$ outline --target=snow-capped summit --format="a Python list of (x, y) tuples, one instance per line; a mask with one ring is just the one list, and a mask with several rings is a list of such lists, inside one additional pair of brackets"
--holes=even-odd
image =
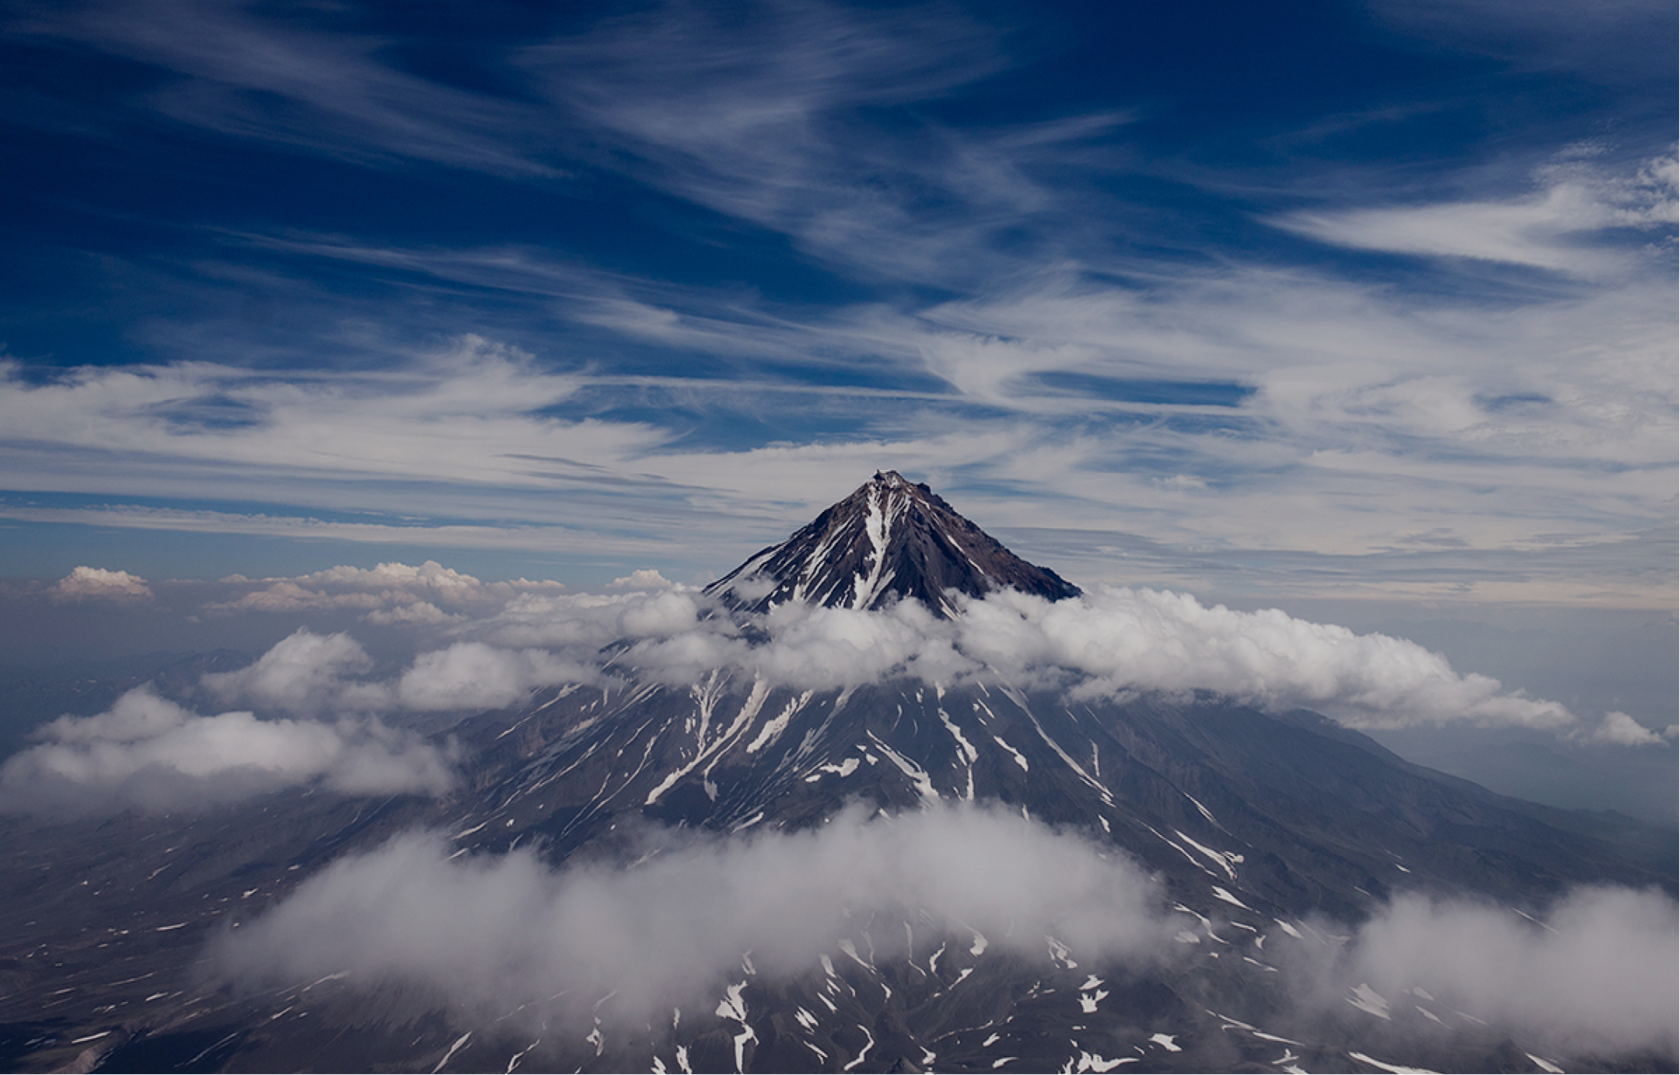
[(1080, 594), (1080, 590), (1051, 571), (1022, 560), (954, 510), (925, 484), (910, 482), (895, 471), (877, 472), (873, 478), (780, 544), (762, 550), (706, 590), (736, 608), (758, 612), (791, 600), (852, 609), (876, 609), (908, 596), (920, 600), (939, 617), (954, 614), (949, 590), (976, 596), (1001, 588), (1014, 588), (1054, 600)]

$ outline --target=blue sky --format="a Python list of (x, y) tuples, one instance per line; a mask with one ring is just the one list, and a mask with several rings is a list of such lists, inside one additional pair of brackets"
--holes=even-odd
[(437, 559), (484, 576), (602, 581), (644, 566), (684, 580), (722, 573), (886, 466), (923, 480), (1025, 554), (1080, 580), (1173, 586), (1225, 598), (1341, 597), (1672, 609), (1675, 598), (1675, 12), (1667, 3), (1073, 4), (269, 5), (159, 2), (6, 4), (0, 40), (0, 235), (0, 551), (9, 577), (59, 578), (81, 563), (157, 578), (295, 574), (336, 563)]
[(1074, 4), (266, 4), (172, 0), (11, 3), (0, 12), (0, 610), (0, 665), (227, 646), (261, 653), (299, 628), (352, 631), (383, 662), (449, 644), (491, 610), (587, 589), (717, 577), (886, 467), (926, 482), (1021, 554), (1082, 584), (1156, 587), (1412, 639), (1516, 691), (1568, 707), (1591, 734), (1428, 724), (1373, 732), (1407, 756), (1530, 798), (1673, 819), (1673, 725), (1676, 703), (1676, 14), (1671, 2), (1466, 2)]

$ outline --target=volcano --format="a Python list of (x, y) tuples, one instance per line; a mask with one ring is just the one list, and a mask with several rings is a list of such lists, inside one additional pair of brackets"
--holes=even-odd
[(976, 597), (1005, 587), (1055, 600), (1079, 595), (1080, 590), (1053, 572), (1022, 560), (953, 509), (924, 483), (911, 483), (895, 471), (881, 472), (783, 542), (760, 551), (705, 591), (735, 610), (761, 613), (781, 603), (796, 602), (851, 609), (880, 609), (905, 598), (919, 600), (941, 618), (955, 614), (954, 594)]
[[(1616, 815), (1561, 811), (1515, 800), (1402, 760), (1367, 737), (1309, 711), (1267, 712), (1218, 695), (1098, 694), (986, 673), (944, 683), (902, 671), (867, 683), (816, 689), (732, 664), (680, 683), (640, 673), (628, 641), (603, 652), (613, 683), (553, 685), (448, 729), (461, 759), (460, 790), (441, 801), (399, 797), (364, 805), (323, 794), (290, 793), (208, 817), (104, 823), (78, 846), (18, 855), (93, 874), (118, 862), (129, 881), (191, 861), (164, 907), (122, 919), (152, 929), (118, 974), (73, 979), (62, 1028), (43, 1028), (15, 991), (0, 1012), (22, 1034), (111, 1034), (103, 1005), (145, 1007), (95, 1060), (115, 1068), (390, 1068), (513, 1071), (536, 1045), (442, 1007), (424, 1010), (335, 981), (286, 983), (257, 999), (195, 990), (190, 944), (210, 933), (213, 909), (260, 888), (277, 900), (340, 856), (419, 826), (447, 833), (457, 854), (495, 856), (535, 845), (549, 864), (619, 862), (634, 830), (728, 834), (816, 832), (849, 809), (890, 817), (972, 803), (1075, 833), (1138, 865), (1158, 882), (1177, 930), (1178, 956), (1159, 966), (1103, 962), (1048, 936), (1034, 959), (921, 917), (860, 922), (817, 965), (792, 974), (759, 974), (750, 955), (703, 1012), (624, 1032), (602, 1024), (547, 1036), (529, 1062), (564, 1070), (882, 1071), (1553, 1070), (1557, 1064), (1663, 1066), (1667, 1057), (1545, 1056), (1470, 1012), (1361, 987), (1311, 1018), (1295, 1011), (1271, 954), (1292, 943), (1336, 946), (1325, 922), (1357, 923), (1403, 892), (1535, 910), (1577, 884), (1676, 889), (1674, 835)], [(760, 551), (704, 591), (716, 612), (762, 643), (787, 605), (891, 616), (913, 601), (937, 619), (964, 616), (966, 602), (1012, 589), (1048, 602), (1081, 600), (1079, 588), (1010, 552), (930, 491), (892, 471), (880, 473), (783, 542)], [(112, 904), (67, 909), (52, 939), (13, 915), (21, 937), (54, 953), (114, 921)], [(875, 953), (881, 936), (908, 937), (904, 951)], [(33, 847), (51, 836), (33, 828), (14, 837)], [(25, 900), (20, 870), (4, 905)]]

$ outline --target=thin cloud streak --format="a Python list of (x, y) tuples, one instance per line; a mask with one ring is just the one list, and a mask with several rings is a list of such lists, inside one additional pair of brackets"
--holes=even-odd
[(385, 157), (413, 158), (507, 175), (551, 177), (564, 174), (549, 163), (516, 148), (517, 134), (541, 129), (540, 113), (529, 104), (449, 87), (396, 69), (378, 55), (387, 41), (262, 18), (249, 5), (204, 3), (196, 0), (151, 0), (144, 4), (102, 2), (38, 9), (10, 22), (11, 33), (77, 43), (164, 70), (175, 77), (143, 99), (141, 108), (176, 122), (200, 127), (237, 139), (271, 142), (366, 163)]
[(262, 536), (381, 545), (527, 551), (598, 550), (606, 543), (642, 558), (680, 551), (672, 540), (596, 532), (564, 527), (440, 525), (398, 525), (330, 521), (307, 517), (117, 506), (86, 508), (39, 508), (0, 504), (0, 517), (28, 522), (69, 524), (178, 532)]
[(1673, 155), (1646, 162), (1632, 178), (1608, 177), (1586, 164), (1554, 165), (1541, 173), (1541, 190), (1528, 198), (1501, 202), (1477, 202), (1298, 214), (1277, 219), (1276, 225), (1332, 244), (1399, 253), (1496, 261), (1585, 276), (1612, 274), (1626, 259), (1571, 239), (1607, 229), (1660, 230), (1671, 236), (1677, 219), (1676, 187), (1677, 165)]

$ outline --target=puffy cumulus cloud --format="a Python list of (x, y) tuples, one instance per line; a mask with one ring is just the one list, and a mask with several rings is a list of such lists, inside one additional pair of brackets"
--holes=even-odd
[(1163, 591), (1103, 588), (1056, 603), (1008, 589), (961, 603), (957, 617), (935, 620), (920, 603), (906, 600), (879, 612), (785, 604), (742, 623), (717, 611), (703, 596), (679, 590), (650, 594), (521, 599), (472, 629), (505, 644), (559, 647), (583, 665), (601, 660), (594, 651), (614, 641), (611, 668), (672, 683), (690, 682), (713, 668), (737, 668), (787, 685), (818, 688), (853, 686), (900, 674), (948, 684), (970, 676), (999, 675), (1018, 683), (1061, 686), (1082, 695), (1213, 690), (1268, 708), (1317, 707), (1351, 727), (1389, 727), (1458, 721), (1571, 730), (1576, 718), (1562, 705), (1505, 690), (1496, 678), (1456, 672), (1444, 656), (1403, 639), (1299, 619), (1275, 609), (1247, 613), (1203, 605), (1190, 595)]
[(732, 616), (698, 591), (676, 586), (608, 594), (515, 592), (491, 612), (449, 626), (458, 642), (417, 656), (402, 675), (390, 683), (351, 679), (369, 668), (366, 656), (348, 635), (320, 636), (301, 629), (244, 671), (205, 676), (205, 685), (224, 699), (290, 711), (485, 708), (508, 705), (536, 686), (640, 677), (674, 685), (693, 682), (715, 669), (737, 670), (788, 686), (821, 689), (852, 687), (901, 675), (944, 684), (993, 675), (1024, 686), (1059, 687), (1079, 696), (1212, 690), (1267, 709), (1313, 707), (1352, 727), (1382, 728), (1462, 722), (1550, 729), (1584, 742), (1647, 743), (1661, 741), (1628, 718), (1612, 715), (1597, 732), (1586, 732), (1565, 706), (1507, 690), (1493, 677), (1456, 671), (1445, 657), (1408, 640), (1295, 618), (1277, 609), (1243, 613), (1175, 592), (1105, 588), (1057, 603), (1010, 590), (959, 601), (958, 616), (937, 620), (916, 600), (871, 612), (787, 603), (761, 616)]
[(655, 639), (696, 632), (732, 636), (740, 633), (736, 624), (726, 616), (712, 615), (717, 609), (702, 595), (680, 586), (668, 590), (634, 591), (605, 594), (550, 594), (528, 593), (515, 596), (492, 615), (463, 626), (461, 630), (505, 646), (570, 647), (593, 650), (619, 640)]
[(219, 966), (239, 981), (309, 980), (346, 971), (356, 986), (409, 985), (440, 992), (455, 1006), (487, 1020), (521, 1007), (535, 1020), (555, 1014), (554, 998), (564, 995), (580, 1010), (644, 1022), (657, 1008), (687, 1002), (738, 970), (746, 953), (760, 974), (781, 976), (816, 970), (819, 956), (874, 919), (888, 923), (870, 932), (877, 952), (904, 938), (903, 921), (978, 932), (1000, 950), (1043, 956), (1050, 935), (1089, 957), (1143, 961), (1162, 955), (1169, 935), (1153, 882), (1129, 862), (1084, 840), (996, 810), (949, 805), (925, 813), (870, 820), (854, 807), (815, 831), (715, 838), (658, 834), (669, 843), (645, 847), (636, 865), (622, 869), (598, 863), (552, 870), (530, 851), (462, 858), (441, 835), (407, 835), (371, 853), (343, 859), (306, 882), (266, 916), (222, 937)]
[(145, 579), (122, 570), (114, 570), (79, 565), (48, 591), (55, 600), (74, 601), (97, 599), (124, 601), (149, 600), (154, 596)]
[(643, 569), (634, 570), (630, 575), (614, 579), (606, 588), (610, 590), (663, 590), (673, 588), (676, 584), (663, 577), (657, 569)]
[(1663, 745), (1666, 741), (1665, 735), (1656, 732), (1641, 724), (1630, 715), (1619, 711), (1611, 711), (1605, 715), (1604, 719), (1598, 727), (1581, 735), (1581, 739), (1591, 742), (1625, 746), (1648, 746)]
[(445, 649), (420, 655), (400, 678), (395, 692), (399, 705), (422, 710), (479, 709), (507, 706), (535, 687), (566, 682), (593, 682), (601, 677), (598, 669), (536, 649), (518, 650), (499, 649), (480, 642), (459, 642)]
[(300, 712), (317, 712), (328, 709), (373, 709), (385, 707), (389, 702), (387, 689), (378, 684), (350, 680), (351, 674), (369, 672), (373, 662), (355, 640), (343, 632), (321, 636), (301, 627), (245, 668), (232, 672), (204, 674), (200, 683), (207, 691), (225, 701), (243, 701), (261, 708)]
[(1564, 706), (1506, 691), (1496, 678), (1456, 672), (1444, 657), (1408, 640), (1295, 618), (1277, 609), (1244, 612), (1205, 606), (1188, 594), (1161, 591), (1103, 588), (1080, 598), (1053, 603), (1009, 590), (969, 603), (960, 622), (959, 648), (963, 653), (1001, 670), (1028, 672), (1046, 667), (1081, 673), (1091, 678), (1074, 689), (1085, 692), (1214, 690), (1269, 707), (1316, 705), (1351, 727), (1388, 727), (1459, 720), (1563, 729), (1575, 721)]
[(1576, 1056), (1646, 1050), (1674, 1056), (1680, 1031), (1680, 988), (1677, 984), (1677, 910), (1674, 900), (1658, 892), (1589, 887), (1569, 894), (1538, 922), (1502, 908), (1459, 902), (1437, 902), (1415, 895), (1398, 898), (1363, 924), (1330, 963), (1294, 965), (1301, 994), (1335, 1006), (1354, 989), (1374, 989), (1388, 1006), (1416, 1004), (1439, 1015), (1456, 1009), (1523, 1038)]
[(459, 621), (463, 618), (460, 614), (447, 613), (429, 601), (418, 601), (411, 604), (398, 606), (390, 609), (376, 609), (367, 613), (364, 617), (369, 622), (381, 625), (405, 624), (434, 625)]
[(406, 624), (430, 626), (458, 622), (472, 614), (483, 615), (520, 593), (556, 593), (566, 589), (560, 582), (523, 579), (489, 583), (429, 560), (418, 566), (394, 562), (381, 563), (371, 569), (342, 565), (298, 577), (254, 580), (235, 575), (220, 581), (247, 592), (207, 605), (205, 612), (222, 615), (249, 612), (286, 613), (332, 610), (363, 611), (363, 618), (380, 625)]
[(61, 717), (33, 733), (41, 742), (8, 759), (0, 771), (0, 811), (63, 814), (101, 813), (132, 808), (153, 812), (200, 808), (317, 781), (336, 791), (354, 795), (442, 794), (454, 780), (448, 754), (411, 734), (371, 721), (264, 720), (247, 711), (201, 716), (161, 697), (147, 686), (128, 691), (107, 713), (85, 718)]
[(983, 671), (983, 664), (957, 651), (962, 631), (936, 618), (920, 603), (911, 599), (877, 612), (786, 604), (753, 621), (751, 631), (741, 633), (715, 616), (702, 619), (693, 629), (637, 640), (614, 662), (669, 682), (690, 682), (712, 667), (736, 667), (779, 683), (819, 689), (853, 686), (905, 674), (944, 684)]
[(878, 612), (789, 604), (774, 608), (769, 614), (741, 619), (726, 613), (704, 595), (678, 586), (670, 589), (609, 594), (523, 595), (494, 616), (460, 628), (504, 646), (547, 647), (569, 654), (576, 663), (602, 667), (608, 674), (638, 676), (675, 684), (694, 681), (715, 669), (741, 669), (787, 684), (819, 688), (854, 686), (893, 675), (910, 674), (946, 682), (980, 670), (981, 665), (954, 652), (955, 634), (917, 601), (905, 601)]

